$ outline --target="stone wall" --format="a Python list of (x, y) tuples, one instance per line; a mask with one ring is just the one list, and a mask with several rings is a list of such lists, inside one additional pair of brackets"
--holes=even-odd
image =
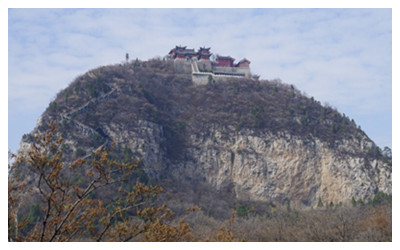
[[(198, 85), (203, 85), (208, 84), (211, 79), (216, 81), (220, 79), (225, 79), (231, 77), (243, 77), (239, 74), (244, 74), (244, 77), (250, 78), (251, 77), (250, 68), (226, 67), (212, 67), (211, 62), (206, 60), (194, 61), (190, 61), (178, 59), (174, 59), (174, 67), (175, 73), (186, 74), (191, 74), (192, 78), (193, 84)], [(236, 75), (229, 75), (229, 73), (238, 74)], [(218, 75), (217, 72), (221, 74), (223, 75)]]
[(246, 76), (244, 77), (250, 78), (251, 76), (250, 68), (246, 68), (232, 67), (213, 67), (213, 72), (228, 73), (242, 73)]
[(192, 73), (192, 80), (193, 84), (198, 85), (204, 85), (208, 84), (210, 80), (214, 79), (214, 74), (210, 73), (204, 73), (198, 72), (200, 73)]
[(207, 60), (200, 60), (198, 61), (197, 62), (198, 67), (200, 71), (201, 72), (211, 72), (212, 70), (211, 62)]
[(192, 72), (191, 63), (185, 60), (175, 59), (174, 62), (174, 67), (175, 73), (182, 74), (191, 74)]

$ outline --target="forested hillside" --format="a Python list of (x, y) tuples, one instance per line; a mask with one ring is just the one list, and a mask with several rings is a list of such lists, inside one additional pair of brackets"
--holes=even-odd
[(152, 59), (148, 61), (136, 60), (128, 63), (99, 67), (79, 76), (55, 97), (43, 114), (32, 132), (24, 136), (9, 175), (9, 240), (58, 241), (136, 241), (140, 240), (151, 241), (241, 241), (391, 241), (391, 153), (378, 148), (351, 118), (303, 93), (294, 86), (277, 80), (260, 80), (256, 77), (240, 78), (210, 79), (207, 85), (193, 85), (190, 74), (177, 73), (171, 60)]

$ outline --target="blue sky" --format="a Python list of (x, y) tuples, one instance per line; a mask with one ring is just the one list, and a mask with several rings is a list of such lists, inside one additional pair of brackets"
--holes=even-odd
[(232, 56), (238, 60), (245, 57), (250, 60), (252, 73), (260, 75), (262, 79), (281, 79), (323, 103), (328, 103), (355, 120), (374, 142), (381, 147), (392, 145), (392, 9), (387, 9), (8, 9), (8, 148), (15, 152), (24, 133), (28, 133), (34, 128), (37, 119), (60, 90), (64, 89), (79, 75), (99, 66), (123, 62), (128, 52), (131, 59), (138, 58), (144, 60), (165, 55), (176, 45), (184, 45), (197, 49), (201, 46), (211, 47), (213, 53)]

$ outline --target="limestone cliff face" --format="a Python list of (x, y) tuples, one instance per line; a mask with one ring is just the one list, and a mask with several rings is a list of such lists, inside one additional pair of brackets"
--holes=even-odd
[(311, 136), (306, 139), (296, 137), (284, 132), (276, 134), (245, 129), (237, 131), (231, 126), (223, 127), (216, 125), (210, 125), (202, 132), (191, 135), (187, 137), (186, 147), (183, 152), (185, 158), (177, 161), (169, 161), (166, 157), (166, 150), (162, 145), (165, 140), (162, 126), (146, 121), (138, 121), (135, 130), (127, 131), (119, 124), (111, 124), (107, 127), (107, 131), (111, 138), (118, 143), (129, 145), (131, 151), (138, 153), (143, 160), (146, 172), (154, 179), (171, 178), (179, 182), (188, 179), (194, 182), (206, 182), (218, 191), (230, 192), (240, 200), (248, 200), (271, 201), (283, 203), (290, 201), (292, 205), (299, 208), (306, 207), (316, 207), (320, 198), (324, 204), (332, 202), (336, 204), (350, 204), (352, 197), (356, 199), (367, 199), (373, 196), (378, 190), (387, 193), (391, 193), (391, 168), (381, 161), (375, 160), (369, 161), (362, 153), (372, 147), (373, 143), (366, 137), (361, 140), (347, 140), (341, 141), (334, 150), (326, 144)]
[(357, 151), (371, 146), (366, 138), (360, 142), (352, 141), (343, 141), (337, 150), (333, 150), (323, 143), (311, 137), (306, 140), (294, 137), (286, 133), (280, 133), (276, 135), (269, 133), (256, 133), (248, 128), (235, 133), (233, 129), (213, 127), (206, 133), (191, 136), (192, 147), (187, 150), (198, 160), (197, 169), (199, 176), (205, 176), (208, 182), (218, 189), (231, 184), (238, 199), (288, 201), (289, 200), (296, 206), (315, 206), (320, 198), (323, 202), (346, 203), (351, 201), (352, 197), (364, 199), (372, 196), (378, 190), (390, 193), (391, 187), (391, 170), (381, 162), (368, 160), (353, 155), (338, 153), (342, 150), (346, 152)]

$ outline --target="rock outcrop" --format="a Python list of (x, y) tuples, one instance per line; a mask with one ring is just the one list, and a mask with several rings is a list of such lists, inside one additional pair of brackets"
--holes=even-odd
[(296, 137), (284, 132), (277, 134), (256, 132), (250, 129), (244, 129), (237, 131), (231, 126), (225, 127), (217, 125), (211, 125), (202, 133), (192, 134), (188, 137), (184, 151), (185, 159), (172, 161), (168, 160), (166, 149), (162, 147), (164, 140), (162, 126), (147, 121), (138, 121), (134, 130), (128, 131), (118, 124), (110, 124), (106, 129), (111, 138), (118, 143), (128, 146), (132, 152), (137, 152), (143, 160), (144, 168), (150, 177), (161, 182), (163, 178), (171, 178), (179, 183), (189, 179), (193, 183), (206, 182), (218, 191), (222, 190), (232, 193), (239, 200), (273, 201), (283, 204), (290, 201), (292, 206), (300, 208), (317, 206), (319, 200), (325, 203), (341, 204), (350, 204), (353, 197), (357, 200), (365, 200), (373, 196), (378, 190), (387, 193), (391, 193), (391, 167), (379, 160), (369, 160), (363, 156), (363, 152), (374, 146), (368, 138), (364, 138), (360, 141), (350, 140), (341, 141), (339, 146), (333, 149), (327, 144), (311, 136), (307, 139)]
[[(291, 206), (301, 208), (316, 207), (321, 200), (324, 204), (350, 204), (352, 199), (363, 200), (370, 198), (379, 191), (391, 194), (391, 166), (380, 157), (368, 153), (375, 149), (376, 145), (346, 117), (305, 97), (286, 85), (247, 79), (245, 83), (210, 83), (204, 86), (193, 86), (187, 76), (180, 77), (173, 74), (173, 67), (166, 62), (156, 62), (156, 69), (134, 62), (136, 64), (99, 69), (79, 78), (56, 98), (57, 109), (48, 109), (42, 116), (32, 134), (42, 132), (47, 121), (57, 120), (66, 142), (66, 154), (73, 158), (78, 149), (88, 155), (99, 147), (114, 141), (119, 148), (124, 148), (132, 153), (132, 157), (142, 160), (143, 169), (151, 179), (162, 184), (164, 180), (174, 183), (201, 183), (238, 200), (271, 201), (284, 204), (290, 201)], [(27, 150), (29, 141), (25, 138), (22, 142), (21, 149)], [(102, 79), (102, 88), (98, 90), (92, 88)], [(83, 133), (81, 127), (89, 128), (93, 133)], [(212, 104), (219, 99), (220, 105)], [(85, 83), (90, 91), (85, 92)], [(325, 131), (333, 131), (331, 136)]]

